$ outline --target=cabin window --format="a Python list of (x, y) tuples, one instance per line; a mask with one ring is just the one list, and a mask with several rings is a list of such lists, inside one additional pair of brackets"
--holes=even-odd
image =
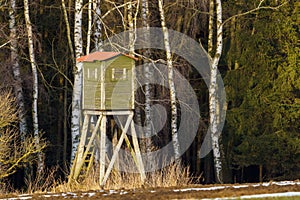
[(112, 74), (111, 72), (112, 76), (112, 81), (125, 80), (127, 79), (127, 69), (125, 68), (112, 68)]
[(91, 68), (87, 68), (86, 71), (86, 76), (87, 80), (92, 80), (90, 81), (99, 80), (97, 79), (101, 77), (97, 76), (100, 74), (98, 74), (98, 70), (96, 67), (95, 69)]

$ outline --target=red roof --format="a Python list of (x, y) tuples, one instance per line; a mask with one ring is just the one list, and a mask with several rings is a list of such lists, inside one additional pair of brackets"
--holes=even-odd
[(107, 60), (120, 55), (123, 55), (133, 59), (137, 59), (135, 57), (125, 54), (118, 52), (94, 52), (92, 53), (91, 53), (85, 56), (83, 56), (79, 58), (77, 58), (78, 63), (79, 62), (84, 62), (82, 61), (88, 62), (92, 62), (96, 60), (98, 61), (102, 61)]

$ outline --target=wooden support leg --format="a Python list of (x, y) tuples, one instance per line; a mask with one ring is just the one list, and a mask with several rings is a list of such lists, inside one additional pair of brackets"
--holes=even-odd
[[(130, 141), (127, 135), (125, 135), (124, 138), (128, 148), (129, 149), (134, 161), (137, 166), (138, 166), (137, 162), (136, 155), (133, 148), (132, 149)], [(123, 128), (123, 126), (121, 122), (120, 121), (119, 119), (119, 123), (121, 127), (122, 130)]]
[(136, 157), (136, 161), (137, 167), (139, 171), (141, 178), (141, 180), (143, 183), (146, 178), (145, 174), (144, 165), (142, 159), (140, 150), (137, 138), (137, 136), (134, 125), (134, 123), (132, 120), (131, 125), (131, 132), (133, 144), (134, 149)]
[[(84, 139), (83, 147), (81, 151), (83, 151), (84, 153), (83, 156), (77, 158), (81, 158), (77, 161), (75, 168), (74, 177), (75, 181), (77, 179), (79, 175), (83, 165), (88, 153), (89, 153), (90, 149), (95, 138), (100, 125), (100, 123), (102, 119), (102, 115), (101, 115), (98, 120), (96, 124), (96, 126), (92, 133), (91, 138), (90, 138), (87, 146), (86, 147), (85, 151), (84, 150), (84, 147), (85, 141)], [(81, 139), (83, 137), (82, 135)], [(85, 136), (86, 138), (86, 133)]]
[(105, 163), (106, 147), (106, 121), (107, 117), (105, 116), (103, 116), (102, 119), (100, 133), (100, 173), (99, 178), (100, 184), (103, 179), (105, 172)]
[(113, 167), (115, 161), (118, 155), (118, 153), (124, 140), (126, 134), (129, 128), (129, 126), (132, 120), (133, 116), (133, 114), (131, 114), (129, 115), (121, 135), (118, 143), (113, 153), (112, 159), (111, 160), (108, 166), (104, 177), (102, 182), (100, 182), (100, 186), (104, 186), (108, 178)]
[(79, 167), (79, 163), (81, 162), (83, 156), (85, 143), (88, 129), (88, 125), (90, 120), (90, 115), (86, 114), (85, 113), (84, 119), (81, 136), (80, 141), (80, 142), (77, 148), (76, 159), (74, 160), (72, 168), (70, 174), (70, 180), (76, 180), (78, 177), (78, 175), (80, 172), (81, 167)]

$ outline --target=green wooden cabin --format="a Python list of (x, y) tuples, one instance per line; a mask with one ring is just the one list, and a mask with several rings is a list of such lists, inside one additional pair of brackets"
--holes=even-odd
[(134, 93), (135, 87), (134, 83), (135, 71), (135, 58), (128, 55), (116, 52), (94, 52), (90, 54), (79, 58), (76, 60), (82, 63), (83, 77), (82, 109), (87, 110), (130, 110), (134, 109)]

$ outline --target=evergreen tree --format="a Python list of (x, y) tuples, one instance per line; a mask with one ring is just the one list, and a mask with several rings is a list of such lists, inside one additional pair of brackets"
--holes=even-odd
[(261, 181), (264, 175), (268, 179), (281, 176), (299, 178), (299, 174), (295, 174), (294, 170), (300, 167), (300, 156), (299, 129), (299, 125), (295, 122), (299, 120), (299, 67), (297, 67), (297, 60), (299, 56), (299, 47), (297, 43), (299, 31), (299, 26), (296, 20), (296, 2), (290, 2), (276, 11), (270, 10), (264, 10), (258, 11), (252, 15), (235, 19), (240, 27), (235, 29), (235, 41), (231, 41), (231, 45), (227, 55), (227, 59), (234, 60), (237, 65), (227, 73), (226, 77), (227, 93), (229, 100), (229, 108), (227, 118), (227, 130), (229, 134), (233, 134), (234, 145), (232, 157), (233, 157), (233, 164), (242, 168), (253, 165), (259, 166), (260, 173), (259, 178)]

